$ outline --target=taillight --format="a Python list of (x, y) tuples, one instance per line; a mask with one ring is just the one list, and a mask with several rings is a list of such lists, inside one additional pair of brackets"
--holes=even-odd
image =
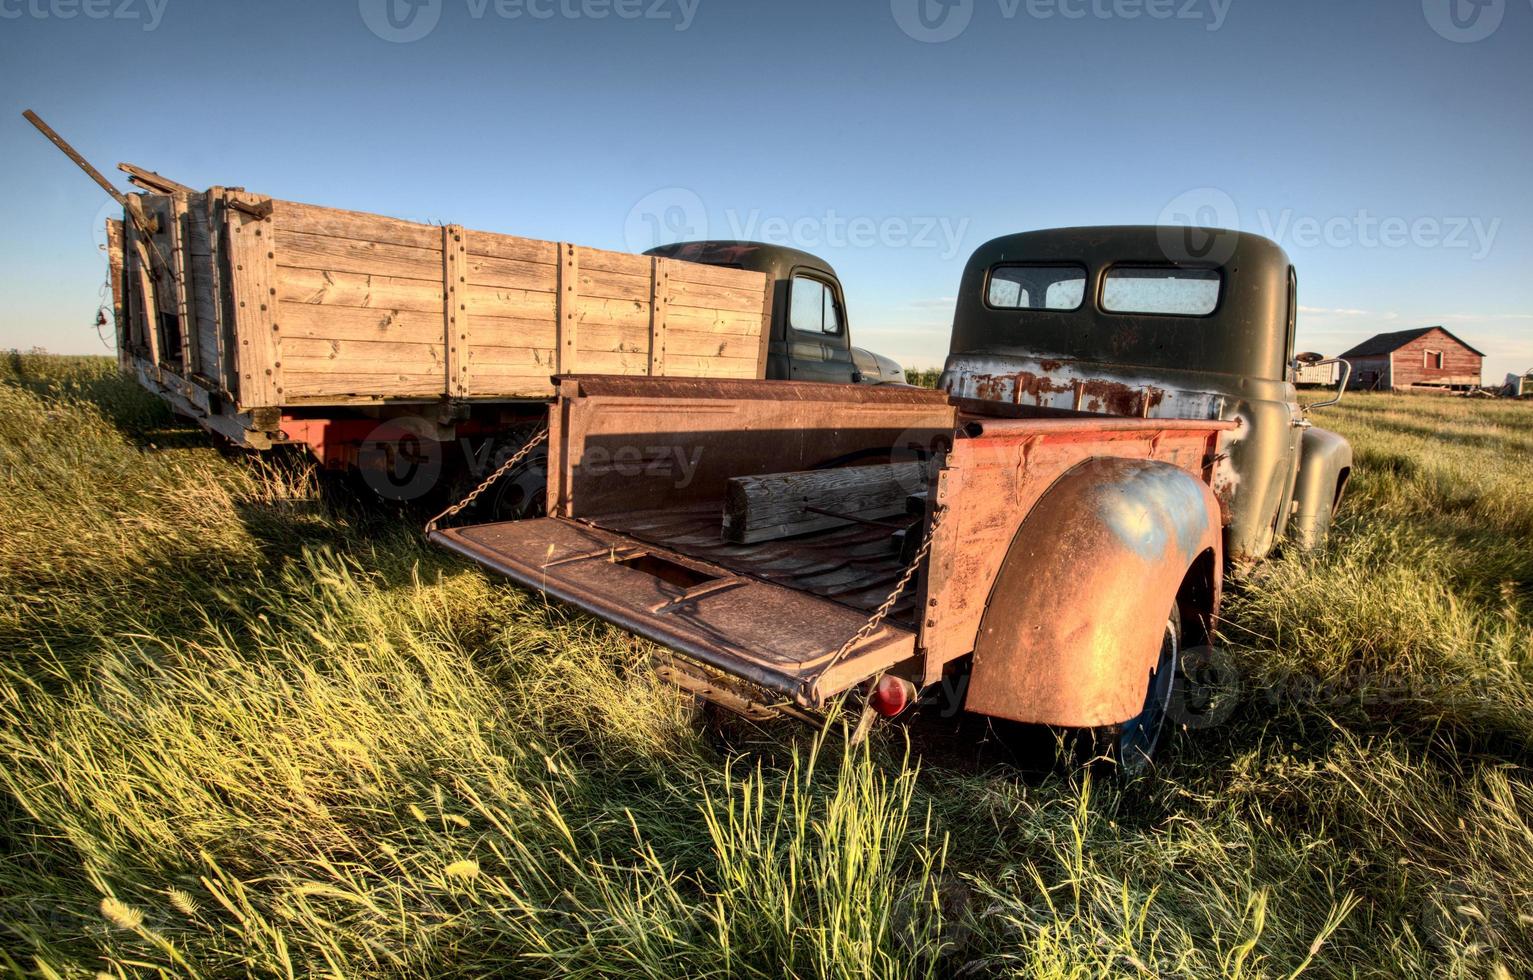
[(868, 698), (868, 704), (882, 717), (893, 718), (902, 713), (915, 700), (916, 690), (913, 684), (907, 680), (890, 675), (886, 675), (881, 678)]

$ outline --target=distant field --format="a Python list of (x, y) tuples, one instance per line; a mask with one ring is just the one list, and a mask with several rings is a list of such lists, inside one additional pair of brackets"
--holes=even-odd
[(648, 675), (646, 643), (501, 584), (423, 544), (410, 517), (321, 494), (306, 468), (226, 458), (101, 360), (0, 354), (0, 967), (46, 976), (419, 975), (870, 976), (1508, 976), (1533, 974), (1533, 458), (1533, 403), (1354, 395), (1323, 416), (1359, 453), (1349, 499), (1326, 555), (1272, 560), (1230, 594), (1222, 643), (1240, 683), (1238, 707), (1222, 725), (1179, 733), (1158, 781), (1125, 786), (1109, 776), (1030, 778), (959, 748), (924, 761), (907, 755), (903, 729), (886, 725), (861, 751), (794, 726), (718, 730)]

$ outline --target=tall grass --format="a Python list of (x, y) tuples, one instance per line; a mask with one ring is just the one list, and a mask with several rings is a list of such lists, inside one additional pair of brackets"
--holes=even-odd
[(1351, 399), (1328, 420), (1359, 448), (1352, 500), (1326, 555), (1279, 557), (1233, 591), (1222, 641), (1242, 684), (1239, 708), (1221, 727), (1180, 733), (1157, 783), (1127, 785), (1073, 773), (1028, 780), (1006, 767), (919, 758), (897, 727), (849, 749), (839, 726), (714, 729), (650, 674), (649, 646), (423, 547), (413, 529), (325, 497), (304, 471), (224, 457), (101, 362), (18, 357), (0, 375), (0, 788), (0, 962), (21, 975), (376, 975), (1063, 976), (1511, 975), (1533, 970), (1533, 784), (1529, 779), (1533, 498), (1532, 405), (1379, 397)]

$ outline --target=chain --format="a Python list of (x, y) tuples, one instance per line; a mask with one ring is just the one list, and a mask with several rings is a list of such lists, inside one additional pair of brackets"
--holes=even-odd
[(928, 557), (935, 534), (941, 525), (947, 508), (940, 508), (936, 512), (917, 552), (890, 593), (859, 630), (844, 643), (823, 670), (828, 671), (841, 661), (852, 649), (872, 635), (879, 627), (910, 583), (919, 569)]
[(546, 425), (518, 451), (461, 500), (435, 516), (425, 525), (424, 533), (429, 536), (437, 527), (440, 521), (456, 515), (468, 507), (491, 486), (504, 475), (527, 457), (531, 451), (548, 439), (549, 431)]

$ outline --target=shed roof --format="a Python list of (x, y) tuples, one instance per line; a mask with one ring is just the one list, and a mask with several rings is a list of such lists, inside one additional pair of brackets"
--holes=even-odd
[(1433, 330), (1439, 330), (1471, 352), (1481, 357), (1485, 355), (1439, 325), (1424, 327), (1378, 334), (1343, 353), (1340, 358), (1386, 355), (1417, 339)]

